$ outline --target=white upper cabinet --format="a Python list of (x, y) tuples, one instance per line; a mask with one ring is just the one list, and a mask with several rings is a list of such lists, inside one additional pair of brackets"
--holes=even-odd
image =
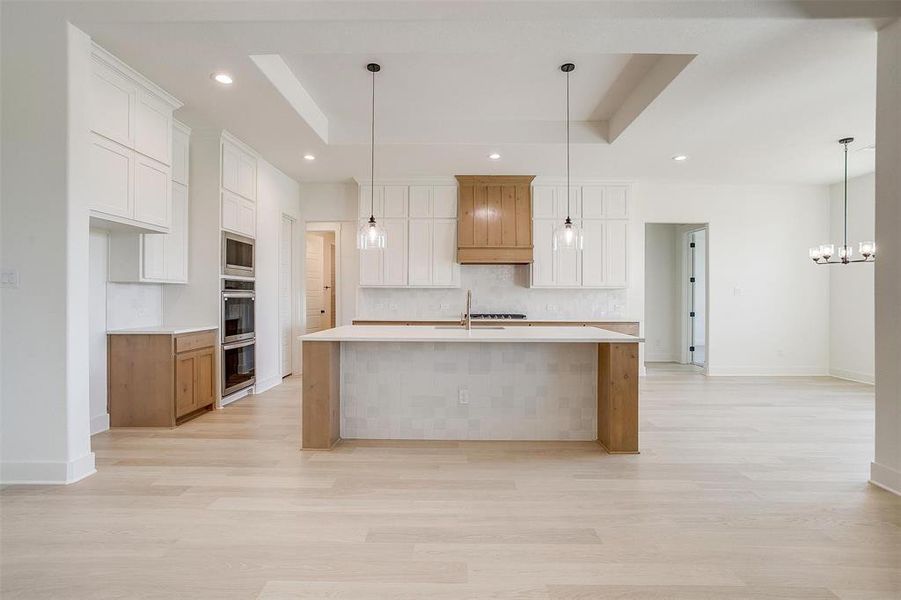
[(456, 241), (457, 185), (422, 183), (408, 185), (401, 183), (377, 184), (372, 188), (367, 183), (360, 186), (358, 215), (362, 223), (370, 217), (370, 195), (373, 191), (373, 214), (386, 231), (386, 249), (360, 251), (360, 286), (368, 287), (459, 287), (459, 265), (456, 261)]
[(385, 218), (405, 218), (408, 216), (407, 209), (409, 187), (401, 185), (386, 185), (383, 192), (384, 200), (383, 214)]
[(221, 187), (250, 201), (256, 201), (256, 188), (257, 168), (256, 157), (229, 139), (222, 139)]
[(173, 111), (181, 106), (180, 102), (95, 44), (92, 53), (92, 71), (90, 97), (90, 122), (91, 132), (89, 153), (91, 164), (90, 180), (91, 194), (89, 203), (92, 218), (117, 223), (137, 231), (168, 232), (171, 224), (171, 176)]
[(433, 212), (432, 216), (438, 219), (457, 219), (457, 187), (454, 185), (437, 185), (432, 187), (433, 207)]
[(256, 230), (256, 208), (255, 203), (243, 197), (223, 189), (221, 193), (221, 207), (222, 213), (221, 229), (249, 237), (254, 238)]
[(171, 165), (171, 152), (172, 108), (152, 95), (142, 91), (138, 93), (135, 112), (135, 150), (140, 153), (167, 165)]
[(383, 206), (384, 190), (384, 186), (377, 185), (373, 187), (368, 185), (360, 185), (359, 202), (359, 217), (365, 221), (369, 219), (370, 215), (374, 215), (377, 219), (384, 216)]
[[(171, 136), (173, 147), (171, 151), (173, 158), (180, 157), (184, 164), (177, 169), (184, 176), (182, 181), (176, 180), (174, 167), (171, 179), (159, 180), (159, 174), (167, 170), (160, 163), (139, 154), (136, 160), (136, 177), (145, 177), (151, 180), (136, 187), (142, 195), (136, 198), (136, 203), (155, 208), (162, 205), (145, 194), (167, 194), (170, 199), (165, 205), (170, 207), (170, 214), (166, 217), (170, 223), (170, 233), (141, 234), (125, 230), (114, 230), (110, 236), (109, 281), (126, 282), (188, 283), (188, 248), (189, 202), (187, 157), (189, 153), (190, 129), (173, 120), (173, 131)], [(143, 213), (141, 207), (136, 207), (136, 213), (144, 219), (160, 220), (164, 217)], [(165, 191), (159, 188), (165, 186)]]
[(622, 288), (628, 286), (629, 185), (572, 183), (570, 198), (570, 214), (574, 222), (582, 228), (584, 242), (581, 251), (553, 250), (553, 232), (566, 218), (566, 186), (537, 184), (533, 189), (533, 227), (534, 259), (531, 269), (531, 287), (590, 288)]
[(190, 130), (178, 122), (174, 122), (173, 132), (172, 155), (172, 180), (183, 185), (188, 185), (189, 163), (189, 146)]

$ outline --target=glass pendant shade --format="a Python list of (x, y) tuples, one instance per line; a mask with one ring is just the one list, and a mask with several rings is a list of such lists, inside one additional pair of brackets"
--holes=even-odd
[(851, 245), (840, 245), (838, 251), (839, 249), (839, 258), (843, 260), (851, 260), (853, 253), (853, 249)]
[(824, 259), (829, 260), (835, 253), (835, 248), (833, 244), (825, 244), (820, 246), (820, 253)]
[(376, 221), (374, 217), (370, 217), (368, 221), (362, 224), (359, 229), (357, 239), (357, 248), (362, 250), (373, 249), (382, 249), (386, 247), (386, 231)]
[(572, 223), (571, 219), (567, 218), (564, 223), (555, 229), (553, 237), (553, 250), (583, 250), (583, 237), (581, 229)]
[(809, 257), (815, 262), (820, 260), (823, 256), (820, 246), (814, 246), (809, 249)]
[(865, 241), (859, 243), (859, 252), (863, 257), (867, 259), (871, 257), (875, 257), (876, 251), (875, 243), (871, 241)]

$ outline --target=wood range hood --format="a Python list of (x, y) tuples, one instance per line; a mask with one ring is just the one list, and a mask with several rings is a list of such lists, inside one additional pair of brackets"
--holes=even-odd
[(460, 264), (531, 264), (533, 259), (531, 184), (535, 176), (490, 175), (457, 175), (458, 187), (458, 220), (457, 235), (458, 239), (457, 260)]

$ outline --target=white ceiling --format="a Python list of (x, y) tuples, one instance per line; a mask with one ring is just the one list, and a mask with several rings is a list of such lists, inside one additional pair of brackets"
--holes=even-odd
[[(558, 65), (569, 60), (578, 66), (571, 76), (573, 129), (572, 176), (712, 182), (831, 183), (841, 177), (840, 136), (855, 135), (858, 148), (874, 143), (876, 30), (886, 16), (901, 13), (901, 2), (829, 2), (830, 17), (858, 14), (868, 18), (822, 18), (815, 3), (537, 2), (447, 3), (326, 2), (68, 3), (60, 7), (96, 41), (186, 103), (176, 116), (196, 128), (227, 128), (299, 181), (339, 181), (355, 176), (368, 177), (369, 75), (364, 65), (373, 60), (384, 67), (377, 77), (377, 177), (471, 173), (564, 174), (563, 77)], [(320, 138), (248, 57), (257, 54), (280, 54), (328, 121), (328, 144)], [(668, 54), (696, 56), (674, 79), (647, 96), (653, 100), (608, 144), (605, 123), (648, 83), (657, 57)], [(851, 155), (851, 175), (873, 171), (874, 152), (854, 151)], [(226, 89), (209, 80), (218, 68), (232, 73), (236, 84)], [(691, 156), (681, 164), (670, 160), (677, 153)], [(488, 161), (489, 152), (500, 152), (501, 161)], [(316, 161), (303, 161), (304, 153), (316, 154)]]

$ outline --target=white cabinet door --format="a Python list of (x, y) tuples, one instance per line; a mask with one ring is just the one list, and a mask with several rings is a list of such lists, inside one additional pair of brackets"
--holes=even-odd
[(97, 133), (126, 146), (130, 147), (133, 141), (132, 124), (132, 114), (134, 110), (136, 91), (135, 85), (111, 69), (95, 62), (92, 68), (91, 89), (91, 129)]
[(432, 205), (433, 207), (432, 216), (437, 219), (442, 218), (457, 219), (457, 187), (453, 185), (441, 185), (433, 187), (432, 198)]
[(133, 152), (117, 143), (92, 133), (90, 150), (91, 188), (90, 208), (106, 214), (123, 217), (131, 217), (133, 205)]
[(533, 262), (531, 266), (532, 287), (549, 287), (555, 284), (555, 261), (553, 249), (553, 231), (556, 224), (556, 220), (549, 219), (533, 220)]
[[(451, 287), (459, 286), (459, 278), (460, 270), (459, 265), (456, 261), (457, 239), (456, 227), (457, 223), (456, 219), (434, 219), (432, 226), (432, 285), (436, 286)], [(413, 257), (413, 251), (411, 247), (411, 261)]]
[[(555, 265), (555, 271), (554, 282), (556, 287), (580, 287), (582, 284), (582, 252), (579, 248), (571, 249), (561, 247), (554, 253)], [(580, 221), (575, 221), (576, 226), (581, 226)]]
[(383, 223), (386, 234), (386, 246), (383, 250), (383, 286), (407, 286), (407, 221), (402, 219), (385, 219)]
[(386, 218), (407, 218), (408, 190), (408, 186), (389, 185), (384, 187), (384, 202), (383, 211)]
[(383, 276), (382, 265), (383, 253), (382, 249), (377, 248), (359, 249), (360, 286), (380, 286), (383, 282)]
[(134, 219), (143, 222), (166, 227), (170, 227), (171, 217), (171, 191), (169, 167), (139, 154), (135, 156), (134, 193)]
[(238, 213), (239, 197), (224, 190), (221, 195), (221, 202), (222, 220), (221, 225), (222, 229), (228, 230), (239, 234)]
[(140, 153), (167, 165), (171, 165), (171, 149), (172, 109), (164, 103), (154, 98), (145, 92), (138, 92), (135, 113), (135, 150)]
[(375, 185), (374, 189), (368, 185), (360, 186), (359, 207), (359, 217), (365, 221), (368, 220), (371, 214), (378, 218), (384, 216), (383, 207), (383, 198), (384, 186)]
[(605, 247), (606, 251), (606, 271), (605, 284), (609, 287), (626, 287), (628, 283), (628, 221), (624, 220), (606, 221)]
[(583, 219), (592, 219), (603, 218), (605, 214), (604, 202), (605, 192), (605, 186), (599, 185), (587, 185), (582, 187), (582, 215)]
[(241, 151), (238, 157), (237, 174), (237, 192), (245, 198), (254, 201), (256, 200), (256, 175), (257, 167), (255, 158), (242, 151)]
[(222, 187), (231, 192), (237, 194), (241, 193), (239, 182), (239, 174), (241, 158), (241, 151), (233, 145), (223, 140), (222, 145), (221, 180)]
[(172, 180), (183, 185), (188, 185), (189, 161), (189, 137), (185, 132), (173, 127), (172, 170)]
[(244, 198), (240, 198), (238, 202), (237, 229), (238, 233), (251, 238), (255, 238), (256, 228), (256, 207), (254, 203)]
[(158, 281), (166, 279), (166, 262), (167, 242), (168, 234), (144, 234), (142, 237), (143, 246), (142, 251), (142, 280)]
[(604, 287), (606, 280), (606, 254), (605, 235), (606, 229), (604, 221), (594, 220), (584, 220), (583, 225), (583, 232), (584, 242), (582, 264), (582, 284), (586, 287)]
[(166, 279), (175, 282), (187, 282), (188, 276), (188, 220), (189, 216), (188, 193), (188, 188), (181, 184), (173, 182), (172, 187), (172, 222), (166, 242)]
[(424, 185), (415, 185), (409, 187), (409, 218), (416, 219), (429, 218), (433, 216), (433, 190), (432, 186)]
[(555, 186), (534, 186), (532, 191), (533, 193), (533, 219), (552, 219), (557, 217), (556, 205), (557, 189)]
[(623, 219), (628, 217), (628, 186), (607, 186), (605, 190), (604, 217), (611, 219)]
[(567, 188), (562, 186), (557, 189), (556, 200), (557, 200), (556, 217), (562, 220), (566, 218), (568, 213), (573, 220), (582, 217), (581, 206), (581, 187), (577, 186), (572, 186), (569, 191), (569, 206), (567, 203)]
[(432, 284), (432, 251), (433, 221), (429, 219), (410, 219), (409, 224), (409, 286), (428, 286)]

